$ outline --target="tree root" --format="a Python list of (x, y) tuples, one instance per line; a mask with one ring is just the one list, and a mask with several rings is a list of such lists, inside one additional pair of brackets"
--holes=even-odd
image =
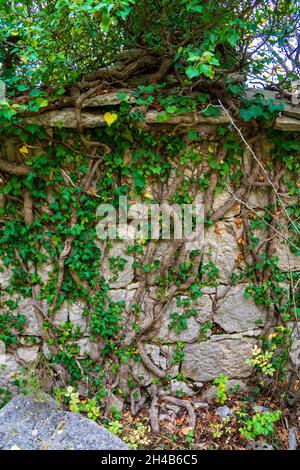
[(184, 407), (187, 411), (189, 416), (189, 427), (190, 427), (192, 431), (194, 431), (196, 426), (196, 416), (193, 407), (190, 402), (182, 399), (177, 398), (170, 396), (162, 396), (163, 400), (180, 407)]
[(153, 384), (152, 384), (150, 388), (150, 392), (152, 399), (150, 409), (150, 418), (151, 426), (153, 433), (158, 434), (160, 433), (159, 416), (159, 412), (158, 407), (159, 409), (158, 392), (157, 385)]

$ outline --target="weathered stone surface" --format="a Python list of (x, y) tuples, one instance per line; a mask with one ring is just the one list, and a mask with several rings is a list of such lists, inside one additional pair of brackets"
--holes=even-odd
[[(53, 111), (49, 111), (33, 117), (28, 117), (24, 119), (24, 122), (28, 124), (36, 124), (46, 128), (59, 126), (64, 128), (75, 129), (77, 124), (76, 120), (76, 116), (74, 108), (64, 108), (64, 109)], [(88, 112), (86, 111), (81, 113), (81, 123), (84, 128), (91, 128), (100, 127), (107, 124), (102, 113)], [(199, 124), (210, 124), (214, 125), (225, 124), (230, 122), (228, 115), (222, 111), (219, 116), (206, 116), (198, 112), (197, 120)], [(175, 125), (181, 123), (194, 124), (195, 120), (195, 117), (193, 113), (187, 113), (183, 115), (172, 115), (164, 122)], [(146, 124), (157, 124), (159, 117), (163, 114), (154, 110), (150, 110), (145, 115), (144, 120)]]
[(13, 354), (7, 353), (0, 353), (0, 387), (6, 387), (13, 379), (15, 375), (19, 368), (19, 364), (16, 361)]
[(114, 289), (109, 291), (108, 294), (112, 302), (124, 302), (126, 312), (127, 311), (128, 312), (130, 308), (131, 301), (135, 293), (135, 289), (130, 289), (126, 288), (128, 289)]
[(251, 450), (260, 451), (260, 450), (265, 451), (274, 450), (274, 447), (270, 444), (266, 442), (262, 441), (252, 441), (247, 444), (246, 447), (247, 450)]
[[(288, 272), (290, 271), (300, 271), (300, 256), (297, 256), (296, 253), (291, 252), (287, 243), (284, 239), (276, 239), (275, 244), (275, 254), (278, 258), (278, 266), (283, 270)], [(284, 235), (288, 238), (289, 235), (286, 232)]]
[(278, 130), (292, 132), (300, 132), (300, 119), (295, 119), (297, 118), (289, 117), (284, 115), (280, 115), (282, 116), (277, 117), (274, 128)]
[(191, 397), (196, 394), (195, 393), (186, 383), (182, 381), (172, 380), (171, 383), (171, 393), (174, 395), (179, 397), (179, 398), (183, 396)]
[(5, 288), (8, 286), (10, 277), (11, 277), (12, 273), (9, 269), (6, 268), (0, 260), (0, 288)]
[(226, 340), (222, 334), (223, 338), (220, 340), (210, 340), (203, 343), (190, 344), (186, 345), (184, 351), (185, 355), (181, 370), (186, 377), (198, 381), (210, 381), (222, 374), (226, 375), (229, 378), (243, 378), (249, 376), (251, 372), (251, 368), (244, 361), (252, 356), (252, 350), (256, 342), (254, 338), (241, 338), (237, 337), (232, 339), (231, 335), (227, 335)]
[(53, 324), (56, 325), (62, 324), (68, 321), (68, 305), (66, 301), (65, 301), (59, 310), (54, 313), (53, 320)]
[[(104, 261), (102, 270), (104, 278), (109, 282), (111, 289), (116, 289), (125, 288), (133, 282), (134, 276), (134, 270), (132, 266), (134, 259), (132, 256), (130, 256), (125, 253), (126, 247), (125, 243), (118, 243), (111, 248), (108, 255)], [(113, 272), (110, 268), (109, 258), (123, 259), (127, 261), (123, 269), (117, 272)]]
[[(202, 324), (212, 319), (212, 301), (209, 295), (203, 295), (198, 299), (196, 304), (192, 304), (188, 309), (181, 306), (178, 308), (176, 299), (173, 299), (169, 304), (166, 309), (160, 328), (156, 337), (161, 339), (165, 342), (173, 343), (178, 341), (185, 342), (193, 342), (199, 337), (200, 329)], [(187, 319), (187, 328), (180, 331), (175, 328), (170, 329), (169, 326), (172, 321), (171, 315), (175, 312), (181, 315), (183, 314), (185, 310), (190, 310), (194, 308), (197, 310), (198, 314), (196, 317), (191, 317)]]
[(261, 188), (257, 187), (259, 188), (252, 188), (252, 189), (247, 200), (247, 207), (252, 208), (263, 208), (269, 205), (269, 188)]
[(208, 229), (205, 235), (205, 248), (204, 263), (207, 263), (211, 259), (219, 270), (219, 281), (225, 283), (230, 284), (230, 278), (236, 262), (237, 256), (240, 250), (237, 243), (237, 239), (241, 237), (242, 229), (237, 227), (234, 219), (229, 219), (224, 221), (220, 221)]
[(255, 328), (265, 320), (266, 316), (266, 311), (261, 307), (256, 305), (252, 299), (245, 299), (244, 294), (247, 285), (241, 284), (230, 288), (222, 286), (217, 289), (217, 296), (221, 298), (217, 303), (217, 307), (213, 317), (214, 321), (223, 328), (226, 332), (230, 333), (246, 331)]
[(232, 416), (233, 414), (232, 410), (226, 405), (225, 405), (217, 408), (215, 414), (220, 417), (223, 418), (225, 418), (229, 416)]
[(118, 396), (112, 393), (109, 394), (107, 401), (107, 407), (109, 410), (114, 409), (119, 411), (120, 413), (123, 409), (124, 405), (124, 398), (119, 395)]
[[(231, 194), (226, 190), (225, 190), (220, 193), (216, 195), (215, 195), (213, 203), (213, 211), (215, 211), (224, 205), (225, 202), (230, 198), (231, 198)], [(239, 214), (241, 208), (239, 203), (237, 202), (231, 209), (224, 214), (224, 218), (230, 218), (235, 216)]]
[(0, 355), (5, 354), (6, 352), (6, 347), (4, 342), (2, 341), (0, 341)]
[(93, 421), (76, 413), (66, 412), (60, 409), (52, 398), (46, 395), (38, 398), (23, 396), (17, 396), (13, 400), (0, 410), (0, 449), (9, 450), (16, 448), (23, 450), (127, 450), (126, 444)]
[(25, 316), (26, 318), (26, 322), (25, 327), (23, 333), (24, 335), (28, 335), (41, 336), (42, 330), (41, 325), (39, 324), (32, 300), (33, 299), (27, 298), (20, 298), (18, 303), (18, 307), (17, 312)]
[(118, 97), (119, 93), (126, 93), (127, 99), (126, 97), (126, 101), (129, 103), (133, 103), (137, 100), (136, 99), (133, 95), (132, 91), (127, 89), (120, 89), (117, 93), (115, 92), (111, 93), (107, 93), (100, 95), (96, 95), (92, 97), (85, 99), (82, 104), (82, 108), (93, 107), (98, 107), (110, 105), (115, 105), (120, 104), (123, 100), (125, 98), (120, 98)]
[(87, 330), (87, 322), (88, 324), (87, 316), (84, 315), (85, 303), (81, 301), (77, 301), (79, 302), (74, 303), (71, 305), (69, 305), (69, 318), (70, 322), (75, 326), (73, 327), (80, 327), (80, 331), (84, 334)]
[(17, 356), (22, 360), (28, 363), (35, 361), (37, 359), (39, 350), (39, 346), (37, 345), (35, 346), (25, 347), (21, 347), (17, 349)]
[(80, 354), (84, 356), (85, 356), (89, 355), (90, 356), (92, 360), (96, 360), (99, 358), (101, 351), (101, 347), (105, 346), (104, 345), (99, 343), (93, 342), (87, 337), (86, 338), (82, 338), (77, 341), (77, 343), (80, 349)]

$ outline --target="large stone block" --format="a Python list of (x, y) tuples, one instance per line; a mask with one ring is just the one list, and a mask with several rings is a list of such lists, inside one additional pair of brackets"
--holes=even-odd
[(217, 302), (216, 310), (213, 316), (213, 320), (227, 332), (229, 333), (240, 332), (254, 329), (261, 325), (266, 318), (267, 313), (265, 309), (256, 305), (252, 299), (245, 299), (244, 294), (247, 284), (240, 284), (229, 288), (226, 286), (222, 286), (217, 289), (217, 296), (220, 298)]
[[(126, 254), (126, 247), (125, 243), (118, 243), (110, 249), (108, 255), (103, 263), (102, 270), (103, 275), (107, 282), (109, 282), (111, 289), (116, 289), (125, 288), (132, 283), (134, 276), (134, 270), (132, 266), (134, 259), (133, 257)], [(114, 272), (112, 268), (112, 263), (108, 262), (110, 258), (122, 259), (127, 261), (122, 270)]]
[[(291, 251), (288, 245), (286, 240), (277, 238), (275, 245), (275, 254), (278, 258), (278, 266), (283, 270), (288, 272), (291, 271), (300, 271), (300, 256), (297, 256), (297, 254)], [(287, 239), (289, 234), (284, 233)], [(299, 242), (298, 245), (299, 247)]]
[(17, 358), (19, 358), (23, 361), (27, 363), (29, 363), (34, 361), (37, 359), (39, 350), (39, 346), (37, 345), (34, 346), (24, 347), (17, 348)]
[(240, 249), (236, 241), (242, 236), (242, 228), (237, 226), (234, 219), (227, 219), (229, 220), (219, 222), (208, 229), (205, 235), (205, 253), (203, 261), (205, 264), (211, 259), (219, 270), (219, 281), (223, 283), (230, 283), (231, 275), (234, 269), (237, 257)]
[(61, 410), (53, 399), (49, 396), (45, 395), (37, 398), (19, 395), (4, 407), (0, 410), (0, 449), (7, 450), (15, 449), (28, 450), (127, 450), (127, 445), (118, 438), (92, 420), (85, 417), (77, 413), (68, 412)]
[(237, 336), (233, 339), (231, 335), (221, 335), (223, 339), (219, 340), (215, 335), (211, 340), (201, 343), (190, 344), (186, 345), (184, 350), (185, 356), (183, 361), (181, 370), (185, 377), (189, 378), (196, 381), (209, 381), (223, 374), (230, 378), (243, 378), (248, 377), (251, 373), (251, 367), (246, 364), (245, 360), (252, 357), (252, 351), (256, 342), (255, 338), (241, 337)]
[(85, 308), (86, 306), (84, 302), (80, 301), (77, 302), (70, 305), (69, 306), (69, 318), (70, 322), (74, 325), (75, 328), (80, 326), (80, 330), (82, 333), (86, 333), (88, 325), (88, 320), (86, 315), (85, 314)]
[[(199, 298), (195, 304), (191, 304), (187, 309), (182, 306), (178, 307), (176, 299), (174, 299), (168, 304), (156, 337), (161, 339), (164, 343), (186, 342), (190, 343), (194, 341), (199, 337), (201, 325), (211, 320), (212, 318), (212, 301), (209, 295), (204, 295)], [(194, 308), (197, 312), (197, 316), (192, 316), (186, 320), (187, 325), (186, 329), (180, 329), (175, 324), (174, 328), (170, 328), (172, 321), (172, 314), (177, 313), (183, 317), (185, 311), (190, 310)]]

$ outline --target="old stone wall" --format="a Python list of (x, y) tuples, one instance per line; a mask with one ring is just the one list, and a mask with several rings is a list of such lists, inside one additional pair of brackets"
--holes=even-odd
[[(182, 387), (186, 395), (201, 388), (223, 373), (234, 382), (251, 376), (252, 368), (244, 362), (251, 357), (254, 345), (258, 342), (269, 314), (268, 306), (255, 300), (255, 295), (244, 295), (253, 283), (247, 274), (247, 270), (253, 261), (248, 259), (256, 249), (256, 256), (269, 242), (270, 232), (259, 227), (253, 229), (254, 242), (245, 229), (245, 213), (249, 221), (264, 218), (270, 208), (270, 185), (263, 170), (258, 169), (255, 179), (246, 191), (238, 193), (230, 178), (215, 192), (209, 208), (212, 214), (218, 214), (205, 229), (204, 243), (200, 253), (201, 259), (197, 269), (197, 282), (192, 280), (183, 291), (184, 274), (165, 289), (162, 273), (155, 266), (162, 266), (165, 262), (168, 269), (172, 268), (169, 258), (182, 259), (183, 269), (193, 275), (193, 268), (189, 268), (183, 246), (176, 246), (176, 241), (148, 241), (143, 246), (143, 253), (132, 250), (133, 240), (121, 240), (108, 243), (95, 238), (94, 243), (101, 249), (102, 255), (99, 275), (107, 285), (109, 298), (120, 310), (125, 334), (117, 340), (124, 343), (124, 347), (130, 345), (130, 336), (140, 329), (143, 334), (137, 341), (142, 361), (130, 356), (126, 364), (126, 374), (130, 375), (142, 386), (147, 387), (158, 378), (169, 378), (168, 383), (172, 391)], [(39, 368), (43, 357), (51, 358), (51, 344), (39, 315), (48, 308), (46, 300), (9, 293), (9, 281), (14, 272), (2, 262), (0, 274), (0, 284), (4, 300), (8, 298), (18, 301), (14, 312), (24, 316), (26, 321), (22, 330), (15, 332), (16, 341), (6, 345), (4, 340), (0, 342), (0, 385), (14, 380), (21, 366)], [(78, 364), (89, 358), (96, 363), (101, 360), (102, 338), (91, 333), (89, 323), (91, 313), (84, 298), (74, 302), (67, 298), (59, 309), (51, 313), (52, 328), (69, 323), (78, 333), (74, 341), (80, 347), (75, 357)], [(175, 179), (188, 185), (207, 171), (209, 152), (220, 142), (215, 141), (216, 124), (229, 125), (227, 114), (222, 113), (217, 122), (211, 118), (197, 124), (205, 137), (205, 142), (192, 148), (201, 156), (200, 162), (192, 168), (183, 168), (174, 161), (174, 171), (166, 185), (169, 189)], [(289, 222), (278, 201), (277, 204), (279, 227), (272, 235), (274, 254), (278, 259), (278, 269), (287, 274), (300, 271), (300, 258), (298, 253), (290, 249)], [(74, 110), (58, 112), (44, 113), (38, 118), (51, 134), (58, 118), (68, 128), (74, 128)], [(38, 267), (39, 283), (43, 290), (53, 276), (53, 266), (50, 261)], [(247, 147), (237, 158), (243, 171), (251, 175), (254, 165)], [(283, 174), (282, 183), (278, 189), (285, 207), (299, 204), (299, 196), (289, 197)], [(96, 114), (84, 115), (84, 110), (82, 116), (84, 126), (93, 128), (103, 124), (102, 116)], [(299, 119), (286, 115), (278, 118), (276, 126), (280, 130), (284, 119), (288, 122), (288, 130), (299, 130)], [(289, 302), (293, 291), (288, 283), (281, 285), (281, 302)], [(148, 198), (154, 200), (157, 193), (156, 182), (147, 186)], [(272, 148), (272, 144), (266, 138), (262, 144), (267, 160)], [(86, 107), (101, 106), (100, 98), (94, 103), (87, 103)], [(146, 123), (157, 122), (150, 112)], [(206, 188), (200, 191), (204, 202), (208, 192)], [(293, 360), (296, 365), (300, 359), (294, 350)], [(271, 170), (269, 174), (276, 178), (276, 170)], [(132, 202), (138, 203), (142, 200), (137, 196)], [(148, 272), (143, 269), (142, 264), (150, 267)], [(294, 317), (289, 322), (294, 325)], [(135, 318), (132, 312), (136, 309)], [(122, 386), (122, 376), (119, 381)]]

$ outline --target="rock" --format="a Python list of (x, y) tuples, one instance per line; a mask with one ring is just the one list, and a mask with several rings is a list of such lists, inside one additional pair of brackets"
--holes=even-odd
[(217, 303), (217, 307), (213, 317), (214, 322), (221, 326), (225, 331), (229, 333), (246, 331), (256, 327), (264, 322), (267, 314), (266, 310), (261, 307), (256, 305), (252, 299), (245, 299), (244, 294), (247, 284), (238, 284), (240, 285), (232, 286), (228, 291), (228, 287), (220, 287), (217, 291), (217, 296), (221, 298)]
[(17, 354), (20, 359), (28, 363), (35, 361), (37, 359), (39, 350), (39, 346), (37, 345), (33, 346), (27, 347), (21, 347), (17, 349)]
[(6, 346), (4, 342), (2, 341), (0, 341), (0, 355), (4, 355), (6, 352)]
[(124, 302), (126, 312), (128, 312), (130, 308), (131, 302), (132, 299), (135, 293), (135, 289), (131, 288), (129, 289), (125, 289), (109, 290), (108, 294), (112, 302)]
[(225, 418), (228, 416), (233, 416), (233, 412), (232, 411), (228, 406), (224, 405), (225, 406), (221, 406), (216, 409), (215, 414), (220, 417)]
[(262, 441), (255, 441), (247, 444), (246, 447), (247, 450), (264, 450), (262, 451), (270, 450), (274, 450), (273, 446), (272, 445)]
[(81, 301), (79, 301), (69, 306), (69, 321), (73, 324), (75, 328), (80, 326), (80, 329), (81, 333), (85, 333), (87, 330), (87, 322), (88, 324), (87, 316), (84, 315), (85, 307), (85, 303)]
[(66, 301), (62, 304), (62, 305), (60, 309), (54, 313), (53, 318), (53, 324), (55, 325), (59, 325), (67, 322), (68, 320), (68, 305)]
[(6, 289), (4, 288), (8, 287), (10, 278), (12, 275), (12, 271), (7, 268), (3, 265), (2, 261), (0, 259), (0, 288)]
[(268, 409), (268, 408), (264, 406), (260, 405), (258, 405), (254, 404), (250, 406), (253, 408), (254, 412), (262, 414), (263, 413), (269, 410)]
[(104, 343), (97, 342), (93, 342), (87, 337), (83, 338), (80, 338), (77, 342), (78, 345), (80, 349), (80, 354), (84, 356), (90, 356), (91, 360), (95, 360), (99, 359), (101, 352), (101, 348), (104, 347)]
[(186, 345), (184, 351), (184, 358), (181, 370), (186, 377), (196, 381), (210, 381), (223, 374), (230, 378), (241, 378), (248, 377), (251, 373), (251, 367), (245, 364), (245, 360), (252, 357), (252, 351), (256, 341), (254, 338), (232, 338), (231, 335), (223, 335), (221, 340), (215, 339), (200, 343)]
[(195, 393), (186, 383), (182, 381), (172, 380), (171, 383), (171, 393), (180, 399), (182, 396), (191, 397), (196, 394)]
[[(287, 245), (285, 240), (280, 239), (276, 239), (275, 244), (275, 254), (278, 258), (278, 266), (283, 270), (288, 272), (293, 271), (300, 271), (300, 257), (290, 251)], [(290, 235), (283, 233), (288, 238)]]
[[(236, 389), (240, 390), (247, 393), (248, 389), (246, 383), (241, 380), (235, 379), (229, 379), (227, 382), (226, 387), (227, 385), (227, 389), (230, 393)], [(205, 400), (210, 400), (216, 397), (217, 395), (217, 387), (214, 385), (212, 385), (207, 388), (201, 392), (200, 396), (202, 400), (207, 401)]]
[(284, 115), (280, 115), (282, 116), (276, 118), (275, 124), (274, 128), (278, 130), (290, 132), (300, 132), (300, 119), (295, 119), (297, 118), (289, 117)]
[[(72, 108), (66, 108), (56, 111), (49, 111), (39, 115), (25, 118), (23, 123), (30, 124), (36, 124), (46, 128), (59, 126), (65, 128), (76, 129), (77, 124), (75, 110)], [(81, 123), (84, 128), (93, 128), (100, 127), (106, 124), (103, 114), (88, 112), (81, 112)], [(202, 114), (198, 113), (197, 118), (197, 123), (208, 123), (214, 125), (226, 124), (230, 122), (228, 115), (222, 110), (219, 116), (205, 116)], [(193, 113), (186, 113), (179, 116), (175, 115), (170, 115), (168, 119), (164, 122), (175, 125), (183, 123), (193, 125), (195, 117)], [(159, 117), (164, 113), (153, 110), (149, 110), (144, 117), (144, 122), (147, 124), (157, 124)]]
[(219, 271), (219, 278), (216, 277), (215, 281), (219, 281), (223, 283), (230, 284), (231, 275), (236, 263), (236, 259), (240, 251), (236, 240), (241, 237), (242, 229), (236, 226), (234, 219), (228, 219), (224, 221), (220, 221), (208, 228), (205, 237), (205, 252), (203, 262), (207, 263), (211, 260), (215, 264)]
[[(102, 271), (103, 269), (103, 275), (105, 279), (109, 284), (111, 289), (118, 289), (125, 288), (133, 282), (134, 276), (134, 270), (132, 266), (134, 259), (133, 257), (126, 254), (126, 247), (125, 243), (118, 242), (110, 250), (108, 255), (103, 262)], [(122, 259), (127, 261), (122, 270), (115, 272), (112, 271), (111, 266), (109, 262), (109, 258), (115, 258), (119, 260)]]
[[(179, 364), (173, 364), (172, 360), (174, 352), (174, 346), (162, 345), (160, 349), (160, 347), (156, 345), (152, 344), (145, 344), (145, 349), (148, 355), (156, 366), (163, 370), (167, 370), (170, 377), (174, 378), (178, 375), (179, 371)], [(134, 377), (138, 378), (141, 383), (145, 386), (150, 385), (157, 377), (145, 368), (142, 362), (137, 362), (133, 361), (132, 364), (132, 373)]]
[(118, 97), (119, 93), (123, 93), (127, 95), (126, 102), (131, 103), (132, 103), (136, 102), (136, 98), (133, 95), (132, 91), (124, 89), (124, 90), (120, 89), (116, 94), (116, 92), (103, 94), (101, 95), (96, 95), (87, 99), (83, 100), (82, 107), (83, 109), (89, 107), (93, 107), (110, 106), (119, 104), (123, 101), (123, 97), (122, 99)]
[(16, 361), (13, 354), (7, 353), (5, 354), (0, 354), (0, 386), (5, 388), (8, 384), (10, 384), (12, 380), (14, 380), (16, 373), (19, 369), (19, 365)]
[(68, 412), (61, 410), (53, 399), (46, 395), (39, 399), (32, 397), (18, 395), (0, 410), (0, 449), (5, 450), (9, 450), (16, 446), (22, 450), (127, 450), (126, 444), (93, 421), (79, 414)]
[[(231, 198), (231, 194), (226, 190), (224, 190), (220, 193), (215, 195), (212, 208), (214, 212), (215, 211), (224, 205), (227, 201), (227, 200)], [(240, 204), (237, 203), (228, 211), (224, 214), (223, 218), (230, 218), (235, 216), (239, 214), (240, 212)]]
[[(195, 309), (197, 312), (197, 316), (193, 316), (187, 319), (187, 328), (180, 331), (176, 327), (171, 329), (169, 327), (172, 321), (171, 314), (176, 313), (181, 315), (188, 309), (182, 306), (178, 307), (176, 299), (171, 300), (169, 304), (167, 305), (160, 328), (155, 338), (160, 338), (164, 343), (185, 342), (189, 343), (195, 341), (199, 336), (201, 325), (202, 324), (212, 319), (212, 301), (209, 295), (204, 295), (199, 298), (195, 304), (191, 304), (188, 308), (190, 310)], [(185, 300), (183, 296), (181, 300)]]
[(42, 332), (42, 327), (37, 320), (37, 318), (33, 304), (32, 299), (28, 298), (20, 298), (18, 301), (17, 313), (24, 315), (26, 318), (26, 322), (24, 330), (21, 334), (26, 335), (41, 336)]
[(118, 410), (116, 411), (122, 412), (124, 405), (124, 398), (119, 395), (118, 396), (112, 393), (108, 396), (107, 402), (106, 404), (109, 411), (113, 409)]
[(247, 207), (250, 208), (263, 208), (269, 205), (269, 188), (261, 188), (257, 187), (259, 188), (252, 188), (252, 189), (247, 200)]
[(288, 437), (288, 450), (297, 450), (297, 428), (293, 426), (289, 428)]

